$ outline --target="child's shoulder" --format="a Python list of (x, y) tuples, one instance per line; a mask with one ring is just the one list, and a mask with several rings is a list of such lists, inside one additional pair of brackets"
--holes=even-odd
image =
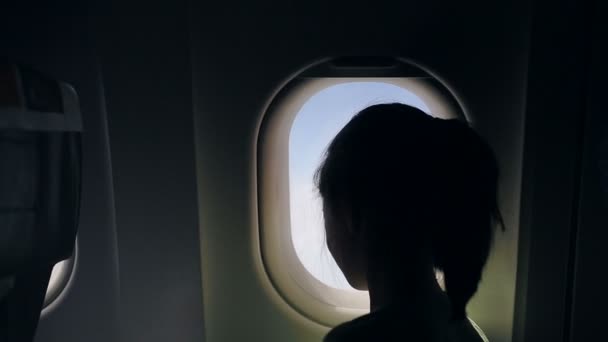
[(323, 342), (344, 342), (385, 341), (402, 341), (402, 333), (404, 321), (387, 311), (382, 311), (365, 315), (340, 325), (331, 330), (325, 338)]
[[(397, 313), (386, 310), (366, 315), (340, 325), (331, 330), (324, 339), (324, 342), (380, 342), (384, 341), (407, 342), (433, 342), (440, 341), (451, 342), (455, 341), (464, 342), (486, 342), (468, 321), (447, 323), (441, 328), (424, 322), (419, 320), (414, 317), (405, 317)], [(442, 332), (436, 330), (443, 330), (443, 334)]]

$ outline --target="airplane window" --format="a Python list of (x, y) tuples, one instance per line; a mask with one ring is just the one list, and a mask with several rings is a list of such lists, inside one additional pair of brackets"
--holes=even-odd
[(346, 82), (326, 88), (312, 96), (301, 108), (297, 114), (291, 129), (289, 140), (289, 172), (291, 235), (294, 248), (299, 259), (309, 273), (328, 286), (338, 289), (356, 291), (350, 287), (326, 246), (322, 213), (322, 201), (313, 183), (313, 174), (321, 161), (325, 149), (332, 139), (354, 114), (368, 106), (381, 103), (398, 102), (416, 107), (428, 113), (429, 109), (422, 99), (406, 89), (393, 84), (378, 82)]
[[(369, 312), (370, 306), (368, 292), (354, 290), (348, 283), (328, 250), (325, 239), (322, 201), (314, 184), (314, 173), (322, 160), (326, 147), (347, 122), (359, 111), (371, 105), (385, 103), (404, 103), (440, 118), (466, 118), (464, 109), (444, 85), (423, 72), (413, 72), (409, 67), (391, 74), (383, 67), (379, 69), (338, 70), (331, 65), (320, 64), (304, 72), (284, 86), (268, 104), (267, 112), (260, 128), (258, 147), (259, 225), (256, 230), (260, 237), (260, 248), (265, 274), (284, 302), (308, 318), (323, 325), (331, 327)], [(441, 274), (437, 274), (439, 283), (442, 283)], [(317, 76), (327, 72), (328, 76)]]

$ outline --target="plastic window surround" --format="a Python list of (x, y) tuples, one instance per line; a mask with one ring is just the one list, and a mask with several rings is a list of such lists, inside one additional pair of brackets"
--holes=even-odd
[(289, 159), (289, 135), (295, 117), (299, 110), (312, 96), (329, 87), (348, 82), (378, 82), (396, 85), (418, 96), (428, 106), (431, 115), (443, 118), (467, 117), (454, 97), (439, 81), (429, 76), (423, 77), (299, 77), (288, 83), (273, 100), (267, 111), (260, 131), (258, 149), (259, 229), (262, 258), (266, 272), (276, 290), (289, 305), (306, 317), (320, 324), (331, 327), (369, 312), (369, 301), (367, 292), (343, 290), (330, 287), (313, 277), (302, 264), (296, 254), (291, 237), (290, 220), (289, 169), (286, 164)]

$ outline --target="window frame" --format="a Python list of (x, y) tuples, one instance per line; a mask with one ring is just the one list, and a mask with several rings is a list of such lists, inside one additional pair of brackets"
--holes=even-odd
[(354, 82), (378, 82), (391, 84), (402, 88), (418, 96), (429, 108), (432, 115), (444, 118), (463, 118), (471, 121), (467, 116), (464, 108), (453, 94), (437, 79), (427, 74), (410, 76), (387, 73), (385, 68), (376, 69), (368, 67), (356, 70), (353, 74), (353, 68), (344, 69), (320, 67), (317, 65), (310, 69), (326, 71), (324, 78), (320, 73), (303, 72), (284, 85), (272, 99), (264, 115), (258, 137), (257, 175), (258, 181), (259, 239), (263, 268), (275, 289), (287, 304), (307, 318), (324, 326), (331, 327), (369, 312), (369, 301), (367, 292), (359, 292), (337, 289), (328, 286), (310, 274), (297, 256), (291, 237), (289, 178), (289, 135), (296, 116), (300, 109), (311, 97), (327, 88), (340, 84)]

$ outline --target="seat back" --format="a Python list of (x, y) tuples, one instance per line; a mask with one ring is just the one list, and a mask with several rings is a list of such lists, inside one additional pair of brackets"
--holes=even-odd
[(52, 269), (56, 263), (72, 256), (77, 230), (80, 199), (81, 167), (81, 135), (82, 127), (77, 95), (69, 85), (54, 80), (34, 71), (11, 64), (0, 64), (0, 341), (31, 341), (34, 336)]

